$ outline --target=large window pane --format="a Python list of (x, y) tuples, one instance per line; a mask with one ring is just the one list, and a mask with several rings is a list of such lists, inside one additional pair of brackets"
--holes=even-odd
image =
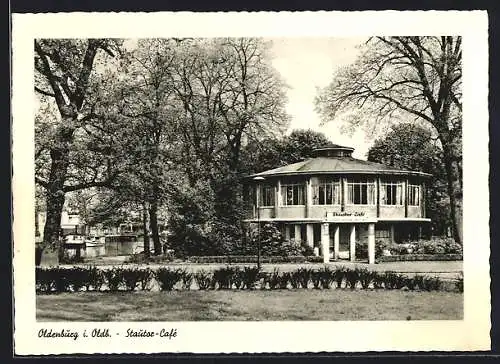
[(324, 186), (323, 184), (319, 186), (319, 203), (320, 205), (324, 205), (325, 203), (325, 184)]
[(260, 201), (259, 202), (260, 206), (274, 206), (274, 187), (272, 186), (263, 186), (261, 189), (260, 197)]
[(340, 204), (340, 182), (338, 179), (334, 180), (329, 180), (321, 180), (318, 184), (313, 186), (313, 204), (318, 205), (335, 205)]
[(419, 206), (420, 204), (420, 186), (418, 185), (409, 185), (408, 188), (408, 204), (412, 206)]
[(373, 205), (375, 202), (375, 186), (373, 181), (348, 181), (347, 185), (348, 189), (347, 203), (350, 204), (369, 205)]
[(282, 192), (282, 202), (284, 206), (295, 205), (303, 205), (305, 200), (304, 195), (304, 184), (290, 184), (288, 185), (282, 185), (282, 191), (285, 191), (285, 193)]
[(385, 182), (381, 184), (381, 192), (382, 190), (381, 199), (381, 205), (403, 205), (403, 182)]

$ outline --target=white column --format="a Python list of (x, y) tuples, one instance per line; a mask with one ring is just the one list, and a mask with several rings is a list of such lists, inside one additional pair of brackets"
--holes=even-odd
[(256, 186), (256, 207), (259, 208), (260, 206), (260, 194), (261, 186), (262, 185), (258, 184)]
[(355, 224), (352, 224), (350, 227), (350, 261), (353, 262), (355, 261), (355, 249), (356, 233), (356, 229)]
[(290, 230), (291, 226), (289, 224), (285, 224), (284, 226), (285, 232), (285, 240), (290, 240)]
[(330, 241), (329, 228), (329, 224), (324, 222), (321, 226), (321, 245), (322, 249), (323, 261), (324, 263), (328, 263), (330, 260), (330, 254), (329, 249)]
[(393, 244), (395, 243), (395, 239), (394, 224), (391, 224), (390, 229), (390, 233), (391, 243)]
[(297, 244), (300, 244), (301, 240), (301, 226), (300, 224), (296, 224), (294, 227), (295, 231), (295, 235), (294, 239)]
[(374, 223), (370, 223), (369, 225), (368, 223), (368, 263), (370, 264), (374, 264), (375, 262), (375, 225)]
[(281, 202), (280, 203), (281, 195), (281, 184), (279, 178), (277, 181), (277, 186), (276, 184), (275, 190), (274, 213), (275, 218), (278, 218), (280, 214), (280, 210)]
[(312, 193), (311, 178), (309, 178), (306, 182), (306, 217), (310, 217), (311, 215), (312, 197)]
[(307, 224), (306, 227), (306, 233), (307, 245), (312, 248), (314, 247), (314, 228), (313, 224)]
[(347, 179), (343, 177), (342, 176), (341, 181), (342, 197), (341, 195), (342, 200), (341, 202), (342, 210), (344, 210), (347, 203), (348, 192), (347, 183)]
[(339, 225), (335, 225), (334, 236), (334, 258), (335, 260), (339, 259), (340, 237), (340, 230)]

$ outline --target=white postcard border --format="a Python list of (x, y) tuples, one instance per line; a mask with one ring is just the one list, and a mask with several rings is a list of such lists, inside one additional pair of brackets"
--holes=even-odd
[[(87, 13), (53, 14), (13, 14), (12, 33), (13, 54), (12, 65), (13, 78), (12, 103), (13, 117), (12, 132), (13, 170), (14, 304), (15, 354), (135, 353), (180, 352), (207, 353), (257, 352), (305, 352), (336, 351), (345, 352), (398, 350), (411, 351), (486, 350), (490, 348), (489, 208), (488, 181), (488, 66), (487, 15), (485, 11), (463, 12), (450, 11), (408, 12), (389, 11), (381, 12), (365, 12), (239, 13)], [(463, 128), (464, 156), (464, 319), (460, 321), (445, 321), (293, 322), (156, 322), (46, 323), (36, 322), (34, 278), (34, 174), (33, 161), (34, 149), (33, 38), (109, 37), (132, 38), (146, 37), (285, 36), (327, 36), (344, 37), (370, 35), (463, 35), (463, 54), (464, 124)], [(83, 330), (107, 328), (120, 334), (107, 339), (38, 339), (39, 328)], [(177, 328), (177, 338), (128, 339), (123, 336), (127, 328), (146, 329)]]

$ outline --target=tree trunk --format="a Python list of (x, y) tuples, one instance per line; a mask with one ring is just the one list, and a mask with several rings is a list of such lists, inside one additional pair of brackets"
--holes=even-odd
[(447, 143), (443, 143), (443, 153), (447, 184), (447, 191), (449, 196), (450, 202), (450, 216), (452, 224), (452, 234), (454, 239), (457, 243), (462, 244), (462, 240), (460, 234), (460, 228), (458, 224), (457, 213), (457, 202), (455, 192), (453, 172), (454, 172), (453, 166), (452, 155), (450, 147)]
[(143, 244), (145, 258), (150, 256), (150, 243), (148, 230), (147, 221), (148, 217), (147, 216), (147, 209), (146, 204), (147, 203), (143, 202), (143, 214), (142, 219), (144, 236), (143, 239)]
[(60, 235), (61, 231), (61, 217), (65, 199), (64, 184), (69, 163), (69, 151), (67, 143), (62, 143), (64, 147), (51, 149), (51, 168), (49, 178), (46, 189), (46, 199), (47, 213), (43, 239), (43, 248), (57, 243), (58, 251), (58, 261), (62, 262), (64, 255), (64, 246)]
[(35, 236), (37, 239), (40, 235), (39, 220), (39, 213), (40, 213), (38, 208), (36, 204), (35, 206)]
[(150, 227), (151, 229), (154, 248), (154, 254), (159, 256), (162, 252), (162, 248), (159, 236), (158, 226), (157, 213), (158, 208), (157, 201), (155, 200), (150, 203), (149, 213), (150, 217)]

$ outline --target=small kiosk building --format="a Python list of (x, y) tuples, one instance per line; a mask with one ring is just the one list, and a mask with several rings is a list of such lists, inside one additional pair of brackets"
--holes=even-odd
[(422, 224), (430, 222), (425, 213), (425, 195), (426, 181), (432, 175), (416, 171), (402, 170), (385, 165), (352, 158), (354, 148), (335, 145), (315, 150), (314, 157), (303, 161), (248, 176), (251, 206), (247, 222), (263, 224), (270, 222), (277, 223), (287, 238), (306, 243), (322, 255), (325, 263), (333, 259), (347, 258), (354, 261), (356, 257), (356, 242), (368, 245), (368, 263), (375, 263), (375, 240), (382, 240), (394, 242), (410, 238), (418, 238), (422, 231)]

